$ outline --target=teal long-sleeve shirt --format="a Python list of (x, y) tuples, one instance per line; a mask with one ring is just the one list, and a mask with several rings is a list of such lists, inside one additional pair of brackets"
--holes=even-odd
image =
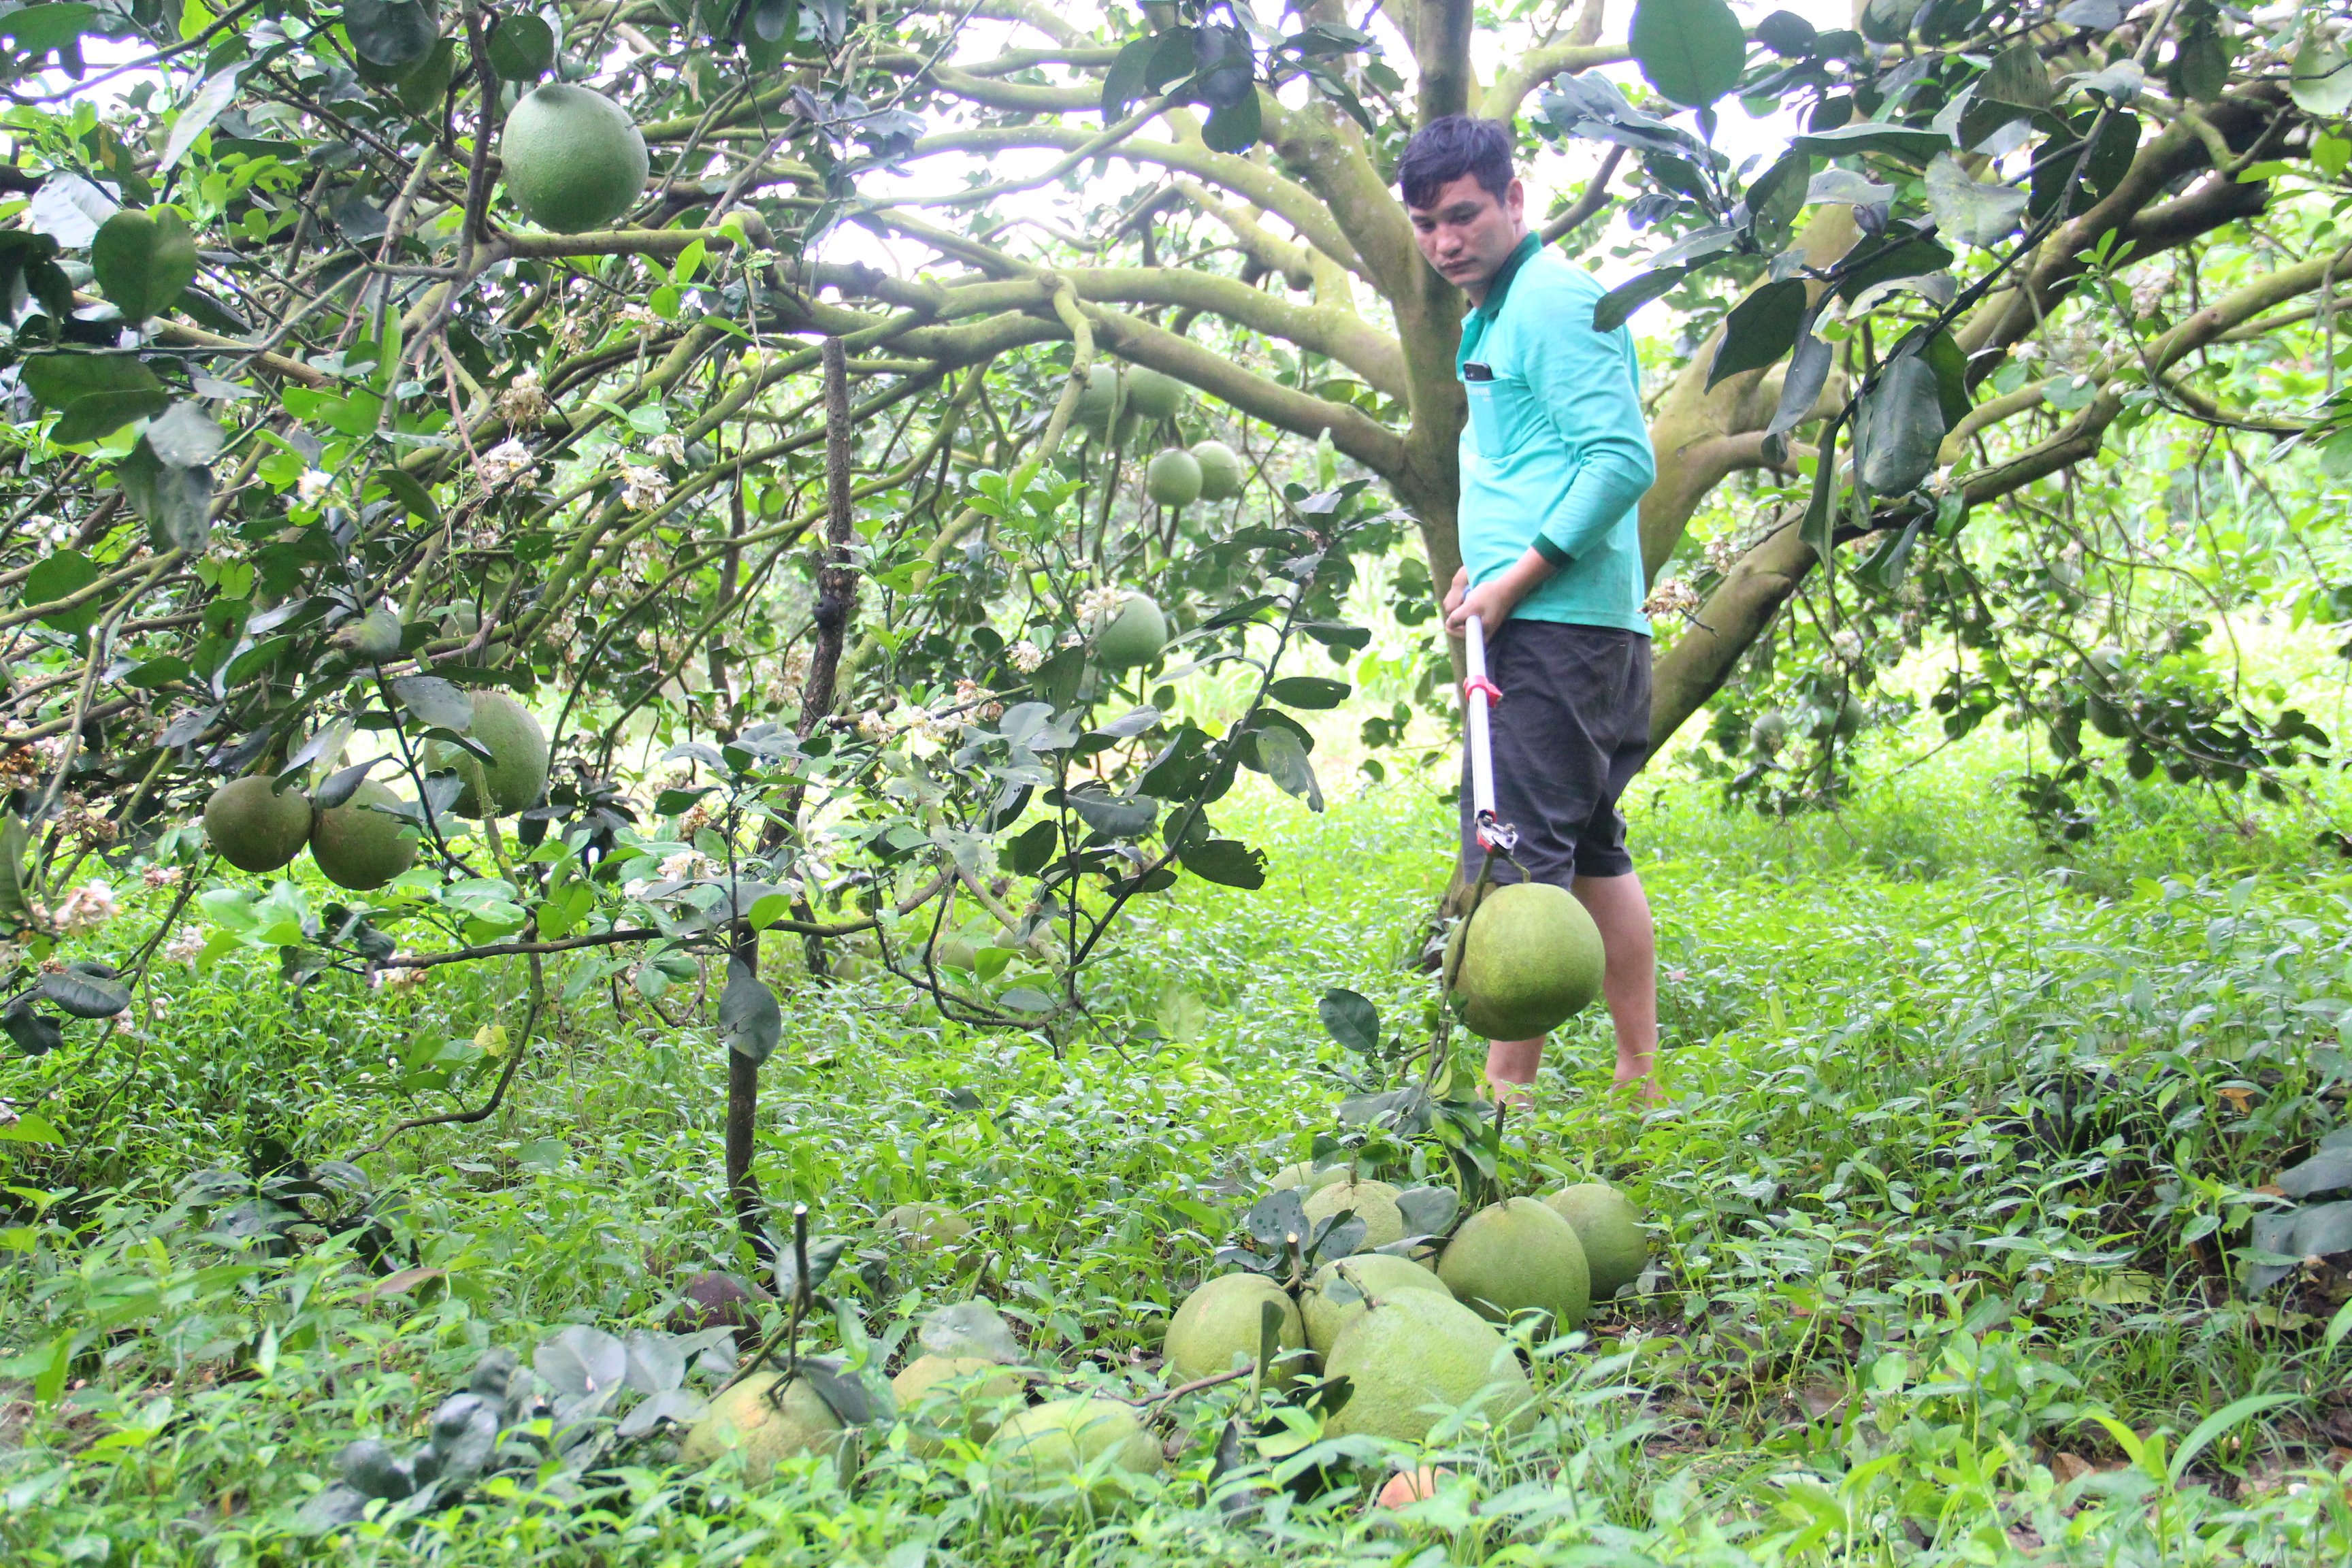
[(1460, 438), (1459, 543), (1473, 584), (1498, 575), (1533, 547), (1556, 567), (1555, 573), (1517, 604), (1515, 616), (1650, 632), (1636, 505), (1655, 478), (1652, 450), (1639, 400), (1639, 367), (1630, 331), (1595, 331), (1591, 313), (1606, 290), (1593, 277), (1529, 235), (1504, 265), (1484, 301), (1465, 320), (1456, 366), (1469, 402), (1469, 420)]

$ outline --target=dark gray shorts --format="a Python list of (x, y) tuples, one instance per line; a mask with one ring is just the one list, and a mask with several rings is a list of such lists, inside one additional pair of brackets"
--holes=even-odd
[[(1497, 817), (1518, 831), (1513, 857), (1533, 880), (1568, 887), (1575, 877), (1615, 877), (1633, 871), (1619, 801), (1647, 756), (1651, 710), (1651, 641), (1625, 629), (1512, 618), (1489, 637), (1486, 652), (1490, 678), (1505, 695), (1489, 717)], [(1475, 837), (1467, 756), (1465, 752), (1460, 815), (1465, 878), (1475, 879), (1482, 853)], [(1518, 882), (1520, 872), (1498, 855), (1492, 870), (1495, 881)]]

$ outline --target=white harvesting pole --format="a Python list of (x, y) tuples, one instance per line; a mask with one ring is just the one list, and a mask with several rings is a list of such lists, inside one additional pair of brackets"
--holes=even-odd
[(1496, 849), (1495, 793), (1489, 729), (1490, 704), (1500, 700), (1503, 695), (1487, 676), (1482, 619), (1474, 615), (1467, 619), (1465, 633), (1465, 679), (1463, 685), (1474, 816), (1478, 839), (1483, 848)]

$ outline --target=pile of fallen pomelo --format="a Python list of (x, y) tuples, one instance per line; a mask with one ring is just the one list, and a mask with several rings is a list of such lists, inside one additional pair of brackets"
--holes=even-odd
[[(1579, 1326), (1594, 1300), (1609, 1299), (1642, 1273), (1649, 1250), (1638, 1210), (1619, 1192), (1597, 1182), (1495, 1204), (1468, 1215), (1447, 1238), (1406, 1238), (1397, 1188), (1339, 1167), (1297, 1164), (1276, 1173), (1274, 1185), (1301, 1189), (1313, 1219), (1351, 1213), (1369, 1221), (1364, 1250), (1323, 1263), (1301, 1281), (1237, 1271), (1206, 1279), (1179, 1304), (1164, 1338), (1163, 1395), (1255, 1377), (1272, 1393), (1314, 1374), (1347, 1380), (1350, 1393), (1323, 1430), (1423, 1444), (1444, 1420), (1466, 1412), (1515, 1433), (1533, 1426), (1536, 1397), (1514, 1342), (1497, 1327), (1533, 1312), (1556, 1334)], [(1146, 1420), (1155, 1401), (1066, 1389), (1025, 1365), (1003, 1320), (982, 1303), (962, 1303), (958, 1333), (936, 1339), (930, 1326), (888, 1384), (908, 1453), (937, 1458), (961, 1439), (987, 1464), (992, 1485), (1055, 1506), (1110, 1500), (1126, 1481), (1162, 1472), (1167, 1455)], [(754, 1480), (796, 1455), (828, 1456), (846, 1466), (852, 1431), (813, 1377), (763, 1369), (722, 1390), (687, 1437), (680, 1458), (698, 1466), (734, 1453)], [(907, 1252), (933, 1251), (971, 1238), (970, 1223), (938, 1204), (908, 1204), (890, 1211), (884, 1227)], [(756, 1293), (706, 1274), (687, 1283), (685, 1310), (704, 1312), (693, 1323), (733, 1323)], [(1273, 1357), (1256, 1364), (1270, 1338)]]

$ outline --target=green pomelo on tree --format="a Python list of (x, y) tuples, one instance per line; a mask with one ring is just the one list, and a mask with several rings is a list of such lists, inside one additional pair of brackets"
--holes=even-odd
[(1402, 1291), (1424, 1290), (1452, 1298), (1452, 1291), (1439, 1276), (1417, 1262), (1393, 1254), (1367, 1252), (1325, 1264), (1311, 1277), (1301, 1304), (1308, 1347), (1319, 1355), (1328, 1356), (1339, 1333), (1366, 1310), (1366, 1295), (1376, 1300)]
[(1160, 1474), (1166, 1463), (1160, 1446), (1129, 1406), (1106, 1399), (1076, 1396), (1033, 1406), (1010, 1416), (989, 1442), (986, 1452), (992, 1468), (1014, 1490), (1034, 1490), (1066, 1480), (1101, 1463), (1113, 1470), (1138, 1477)]
[(747, 1479), (758, 1483), (771, 1478), (781, 1464), (797, 1455), (831, 1452), (845, 1457), (845, 1429), (839, 1419), (805, 1379), (795, 1378), (777, 1394), (782, 1374), (762, 1370), (724, 1390), (710, 1401), (708, 1412), (689, 1431), (679, 1451), (679, 1463), (689, 1469), (706, 1467), (730, 1452), (740, 1454)]
[(1442, 1253), (1437, 1271), (1458, 1300), (1496, 1321), (1508, 1321), (1517, 1312), (1532, 1309), (1549, 1314), (1554, 1333), (1566, 1332), (1581, 1323), (1589, 1309), (1591, 1290), (1588, 1262), (1574, 1228), (1559, 1213), (1535, 1198), (1516, 1197), (1479, 1211), (1462, 1225)]
[(1129, 594), (1117, 612), (1094, 634), (1091, 650), (1097, 663), (1108, 668), (1125, 668), (1146, 665), (1158, 657), (1168, 641), (1168, 623), (1157, 603), (1142, 594)]
[(1359, 1180), (1352, 1183), (1339, 1182), (1311, 1194), (1303, 1204), (1310, 1226), (1350, 1209), (1366, 1224), (1366, 1236), (1360, 1247), (1369, 1251), (1401, 1240), (1405, 1233), (1402, 1215), (1396, 1203), (1397, 1188), (1377, 1180)]
[(485, 782), (492, 816), (506, 816), (535, 805), (546, 788), (551, 752), (545, 731), (536, 717), (516, 699), (499, 690), (475, 692), (470, 736), (488, 749), (491, 759), (487, 763), (462, 749), (439, 742), (428, 750), (428, 766), (436, 770), (455, 768), (463, 786), (452, 809), (462, 817), (482, 816)]
[(1186, 449), (1171, 447), (1157, 453), (1148, 463), (1145, 479), (1146, 492), (1151, 500), (1163, 507), (1182, 508), (1200, 499), (1203, 487), (1203, 468), (1191, 452)]
[(1513, 1432), (1524, 1432), (1535, 1421), (1532, 1389), (1512, 1347), (1495, 1328), (1459, 1302), (1435, 1291), (1410, 1289), (1379, 1297), (1339, 1332), (1326, 1361), (1325, 1377), (1349, 1377), (1353, 1392), (1347, 1404), (1326, 1424), (1326, 1436), (1367, 1435), (1412, 1443), (1423, 1442), (1444, 1415), (1472, 1405), (1490, 1420), (1507, 1423)]
[(957, 1246), (970, 1237), (974, 1229), (970, 1220), (947, 1205), (929, 1201), (897, 1205), (881, 1217), (884, 1229), (905, 1236), (909, 1249), (919, 1252)]
[(1162, 1352), (1174, 1379), (1188, 1382), (1225, 1373), (1255, 1360), (1261, 1348), (1261, 1308), (1269, 1302), (1276, 1306), (1281, 1315), (1276, 1359), (1264, 1370), (1265, 1382), (1285, 1387), (1297, 1376), (1301, 1358), (1295, 1354), (1307, 1343), (1298, 1308), (1277, 1284), (1261, 1274), (1235, 1273), (1210, 1279), (1192, 1291), (1180, 1306), (1170, 1325)]
[(1160, 372), (1142, 366), (1131, 366), (1127, 373), (1127, 402), (1146, 421), (1157, 422), (1175, 418), (1188, 400), (1188, 390), (1183, 384)]
[(214, 790), (204, 806), (203, 818), (208, 838), (224, 858), (241, 870), (258, 873), (278, 869), (292, 861), (309, 839), (311, 828), (311, 805), (307, 794), (293, 786), (278, 792), (270, 775), (255, 775), (236, 779)]
[(1310, 1194), (1345, 1179), (1348, 1173), (1344, 1165), (1318, 1166), (1310, 1162), (1302, 1162), (1278, 1169), (1265, 1184), (1270, 1191), (1301, 1187)]
[(1190, 447), (1190, 454), (1201, 468), (1202, 479), (1199, 499), (1205, 501), (1223, 501), (1240, 495), (1246, 485), (1247, 472), (1242, 460), (1230, 446), (1221, 441), (1211, 439), (1202, 441)]
[(641, 195), (649, 172), (649, 156), (643, 137), (624, 109), (591, 89), (562, 83), (547, 83), (520, 99), (507, 118), (499, 146), (508, 194), (530, 220), (557, 233), (574, 233), (603, 226), (633, 207)]
[(1581, 1245), (1588, 1267), (1591, 1300), (1603, 1302), (1637, 1279), (1648, 1263), (1648, 1242), (1642, 1226), (1640, 1211), (1620, 1192), (1603, 1184), (1587, 1183), (1570, 1186), (1547, 1195), (1542, 1201), (1569, 1222)]
[(1601, 992), (1604, 965), (1601, 939), (1589, 913), (1569, 890), (1549, 883), (1513, 883), (1491, 889), (1450, 939), (1445, 961), (1450, 970), (1459, 959), (1454, 988), (1466, 1001), (1465, 1022), (1472, 1032), (1487, 1039), (1519, 1040), (1541, 1037), (1588, 1005)]
[[(902, 1413), (913, 1414), (927, 1407), (932, 1425), (985, 1439), (993, 1435), (1003, 1418), (998, 1407), (1022, 1394), (1028, 1381), (1020, 1372), (980, 1356), (942, 1356), (927, 1352), (908, 1363), (891, 1381), (892, 1395)], [(920, 1458), (936, 1457), (945, 1446), (931, 1431), (919, 1429), (910, 1432), (908, 1449)]]
[(1075, 422), (1098, 437), (1108, 437), (1114, 415), (1120, 404), (1120, 383), (1116, 366), (1097, 362), (1089, 366), (1086, 384), (1081, 390), (1075, 413)]
[(363, 780), (344, 804), (315, 812), (309, 847), (320, 874), (336, 886), (351, 890), (368, 890), (383, 886), (408, 869), (416, 858), (416, 841), (402, 819), (369, 807), (396, 805), (400, 799), (390, 787), (373, 780)]

